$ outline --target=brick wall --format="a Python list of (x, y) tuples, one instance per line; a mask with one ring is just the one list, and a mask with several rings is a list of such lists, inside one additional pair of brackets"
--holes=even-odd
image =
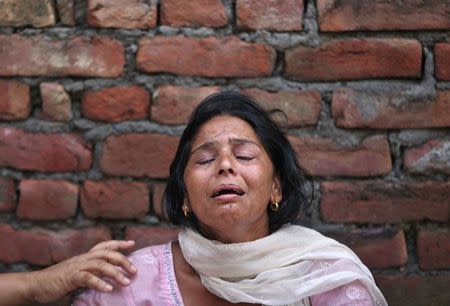
[(282, 108), (289, 119), (288, 133), (303, 166), (314, 176), (316, 197), (303, 222), (349, 245), (373, 271), (390, 305), (450, 305), (450, 234), (449, 230), (450, 198), (450, 2), (441, 1), (227, 0), (124, 0), (120, 1), (106, 0), (2, 0), (0, 4), (0, 249), (0, 271), (20, 271), (45, 266), (86, 250), (99, 241), (113, 237), (137, 239), (139, 246), (158, 243), (173, 238), (177, 232), (161, 219), (160, 199), (169, 165), (189, 113), (202, 98), (221, 89), (240, 90), (258, 99), (265, 108)]

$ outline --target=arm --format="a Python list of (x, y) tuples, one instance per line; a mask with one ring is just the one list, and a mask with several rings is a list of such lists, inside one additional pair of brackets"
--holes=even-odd
[[(134, 241), (109, 241), (100, 243), (95, 246), (88, 252), (78, 256), (73, 257), (43, 270), (31, 272), (0, 274), (0, 301), (6, 305), (21, 305), (29, 303), (44, 303), (57, 300), (74, 290), (81, 287), (86, 287), (98, 290), (104, 292), (110, 292), (113, 288), (111, 284), (101, 278), (105, 276), (121, 285), (127, 286), (130, 282), (125, 273), (133, 274), (137, 271), (131, 264), (125, 256), (116, 250), (127, 249), (134, 245)], [(122, 270), (118, 269), (119, 266)]]

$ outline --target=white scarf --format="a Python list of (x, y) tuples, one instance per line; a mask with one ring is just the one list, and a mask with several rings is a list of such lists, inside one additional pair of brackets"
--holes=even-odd
[(383, 295), (377, 287), (370, 272), (353, 252), (348, 248), (332, 239), (326, 237), (314, 230), (294, 225), (287, 225), (270, 235), (252, 242), (226, 244), (216, 241), (209, 240), (189, 229), (185, 229), (179, 233), (179, 242), (184, 258), (199, 273), (203, 285), (212, 293), (224, 299), (234, 303), (243, 302), (267, 305), (302, 305), (311, 296), (326, 292), (335, 288), (358, 280), (369, 290), (374, 305), (387, 305)]

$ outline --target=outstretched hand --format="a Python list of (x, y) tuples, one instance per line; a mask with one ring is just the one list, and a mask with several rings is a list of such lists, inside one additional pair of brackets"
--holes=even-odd
[(42, 303), (53, 301), (61, 298), (77, 288), (90, 288), (104, 292), (112, 291), (114, 283), (126, 286), (131, 283), (127, 276), (136, 273), (136, 269), (125, 256), (117, 251), (128, 249), (135, 245), (134, 241), (124, 241), (112, 240), (99, 243), (92, 248), (89, 252), (73, 257), (42, 270), (30, 273), (30, 281), (39, 285), (31, 290), (31, 295), (33, 300)]

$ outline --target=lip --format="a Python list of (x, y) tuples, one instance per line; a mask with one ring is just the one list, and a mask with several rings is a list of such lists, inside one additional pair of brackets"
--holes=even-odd
[[(246, 193), (239, 186), (232, 184), (222, 184), (214, 188), (211, 194), (211, 198), (215, 199), (224, 200), (231, 200), (240, 197)], [(242, 195), (236, 194), (224, 194), (216, 196), (213, 195), (224, 189), (233, 190), (237, 192), (242, 193)]]

